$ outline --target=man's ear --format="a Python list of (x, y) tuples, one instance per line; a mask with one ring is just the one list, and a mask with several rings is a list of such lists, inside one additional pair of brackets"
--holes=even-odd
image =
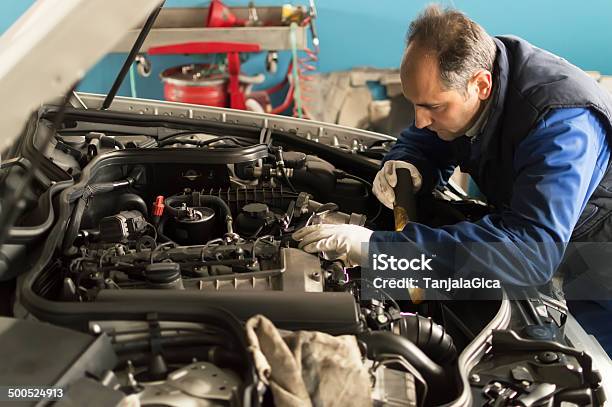
[(472, 78), (471, 82), (475, 85), (478, 96), (480, 100), (486, 100), (490, 96), (492, 89), (493, 82), (492, 81), (492, 75), (490, 71), (484, 69), (477, 72)]

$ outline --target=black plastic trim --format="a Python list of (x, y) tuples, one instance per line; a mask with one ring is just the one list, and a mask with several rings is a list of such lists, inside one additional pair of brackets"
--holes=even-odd
[[(64, 122), (71, 120), (111, 124), (115, 125), (119, 124), (146, 127), (154, 127), (175, 128), (180, 127), (181, 129), (208, 132), (215, 134), (220, 133), (224, 135), (229, 131), (238, 134), (241, 132), (254, 136), (259, 139), (260, 128), (256, 127), (227, 122), (221, 122), (203, 119), (196, 119), (163, 115), (140, 114), (111, 111), (89, 110), (85, 110), (73, 108), (67, 108), (65, 113)], [(59, 110), (59, 106), (54, 106), (48, 105), (43, 107), (41, 117), (52, 121)]]
[(22, 243), (26, 243), (41, 236), (51, 228), (54, 222), (55, 218), (52, 201), (55, 194), (62, 190), (71, 186), (74, 183), (70, 180), (54, 184), (42, 195), (47, 195), (45, 204), (48, 209), (48, 214), (46, 220), (39, 225), (27, 227), (19, 227), (17, 226), (10, 228), (7, 243), (13, 244)]

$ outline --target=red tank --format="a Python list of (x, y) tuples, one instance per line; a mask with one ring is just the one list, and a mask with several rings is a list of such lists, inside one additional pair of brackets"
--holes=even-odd
[(160, 76), (164, 86), (164, 99), (170, 101), (221, 107), (228, 107), (227, 76), (220, 72), (217, 65), (203, 64), (188, 64), (167, 69), (162, 72)]

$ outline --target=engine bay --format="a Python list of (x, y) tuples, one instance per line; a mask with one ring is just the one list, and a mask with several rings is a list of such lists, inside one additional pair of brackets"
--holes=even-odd
[[(367, 181), (337, 169), (332, 164), (315, 156), (295, 151), (284, 151), (281, 146), (235, 144), (234, 138), (216, 137), (203, 144), (204, 134), (182, 134), (165, 139), (146, 152), (158, 151), (144, 159), (153, 162), (141, 164), (112, 164), (97, 172), (82, 187), (66, 193), (74, 207), (61, 246), (61, 256), (56, 260), (63, 273), (62, 287), (47, 287), (46, 296), (55, 290), (63, 301), (93, 301), (100, 291), (124, 289), (266, 290), (312, 292), (328, 291), (345, 278), (341, 262), (326, 261), (298, 250), (290, 235), (304, 225), (323, 223), (342, 223), (364, 225), (369, 218), (363, 212), (382, 211), (372, 201)], [(85, 158), (94, 141), (110, 137), (96, 132), (96, 139), (89, 132), (83, 136), (58, 137), (59, 143), (79, 148)], [(202, 155), (190, 160), (179, 147), (190, 145)], [(110, 161), (115, 153), (137, 153), (137, 149), (116, 150), (108, 154)], [(167, 162), (158, 163), (160, 153)], [(207, 160), (208, 153), (214, 153), (213, 160)]]
[[(368, 163), (365, 172), (354, 172), (350, 166), (342, 168), (298, 145), (271, 139), (271, 134), (239, 135), (218, 134), (174, 128), (162, 130), (169, 135), (155, 137), (139, 134), (137, 126), (93, 123), (77, 118), (65, 120), (64, 125), (53, 138), (53, 149), (47, 151), (53, 164), (78, 181), (61, 191), (56, 208), (60, 219), (46, 246), (49, 259), (32, 276), (30, 293), (36, 301), (61, 305), (62, 311), (44, 318), (63, 322), (83, 310), (87, 317), (79, 318), (91, 333), (93, 319), (98, 333), (110, 335), (121, 360), (115, 373), (126, 393), (138, 393), (141, 401), (165, 400), (159, 387), (147, 389), (154, 376), (170, 382), (186, 372), (219, 369), (223, 362), (195, 351), (186, 365), (181, 363), (155, 376), (155, 369), (174, 361), (174, 338), (157, 354), (136, 357), (120, 332), (123, 325), (104, 321), (120, 318), (121, 310), (163, 308), (163, 304), (191, 304), (200, 307), (221, 307), (243, 322), (256, 315), (264, 315), (281, 329), (303, 329), (358, 337), (369, 344), (371, 354), (363, 361), (368, 365), (380, 359), (377, 354), (414, 340), (424, 349), (404, 355), (410, 362), (425, 360), (424, 379), (442, 383), (451, 380), (440, 366), (450, 366), (457, 361), (457, 348), (451, 335), (431, 317), (442, 309), (398, 304), (381, 293), (379, 299), (363, 301), (360, 297), (360, 269), (346, 267), (341, 259), (328, 259), (302, 251), (290, 235), (306, 225), (329, 223), (377, 227), (377, 223), (392, 220), (372, 194), (367, 172), (377, 167), (377, 160), (365, 155), (359, 159)], [(382, 365), (373, 371), (380, 375), (378, 395), (384, 400), (393, 382), (410, 391), (401, 395), (402, 406), (409, 398), (416, 399), (414, 376)], [(189, 341), (190, 334), (179, 330), (169, 332), (178, 342)], [(223, 373), (226, 383), (241, 383), (235, 372)], [(219, 355), (230, 355), (221, 342), (217, 344)]]
[[(374, 298), (362, 298), (363, 279), (359, 267), (346, 267), (342, 259), (332, 259), (302, 251), (290, 236), (299, 229), (312, 224), (354, 224), (378, 230), (393, 230), (393, 215), (371, 194), (371, 182), (389, 145), (383, 141), (366, 142), (336, 135), (334, 147), (291, 133), (290, 129), (249, 127), (226, 121), (219, 123), (167, 116), (99, 111), (91, 114), (68, 108), (58, 127), (56, 106), (44, 107), (31, 122), (33, 154), (44, 156), (49, 177), (57, 180), (38, 201), (32, 200), (16, 228), (34, 226), (47, 208), (54, 221), (36, 231), (37, 236), (47, 235), (32, 258), (32, 269), (22, 277), (19, 305), (23, 314), (86, 333), (105, 344), (108, 364), (99, 360), (93, 382), (72, 379), (74, 397), (87, 389), (147, 405), (273, 405), (275, 401), (262, 379), (252, 344), (243, 337), (250, 321), (263, 315), (291, 342), (286, 333), (314, 332), (334, 338), (347, 336), (355, 340), (358, 364), (371, 383), (369, 405), (439, 405), (463, 398), (474, 388), (485, 405), (506, 397), (511, 401), (535, 391), (534, 386), (513, 384), (504, 392), (491, 384), (502, 379), (514, 383), (511, 365), (496, 372), (478, 371), (483, 380), (475, 381), (468, 376), (487, 349), (490, 363), (497, 361), (488, 341), (492, 330), (536, 324), (539, 318), (532, 304), (512, 305), (500, 294), (500, 300), (475, 303), (468, 301), (396, 301), (380, 289)], [(483, 216), (483, 206), (467, 204), (455, 190), (438, 190), (431, 199), (418, 204), (422, 221), (434, 226)], [(549, 371), (532, 380), (550, 381), (555, 374), (585, 363), (574, 355), (548, 362)], [(538, 347), (521, 354), (520, 360), (531, 360)], [(510, 318), (510, 314), (534, 317)], [(506, 343), (519, 339), (506, 337)]]

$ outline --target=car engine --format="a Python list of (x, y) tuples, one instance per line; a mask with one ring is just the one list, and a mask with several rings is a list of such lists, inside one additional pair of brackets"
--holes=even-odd
[[(341, 263), (320, 259), (296, 249), (290, 233), (305, 225), (321, 223), (347, 223), (364, 225), (368, 217), (360, 213), (371, 205), (367, 181), (338, 170), (328, 162), (315, 156), (271, 146), (257, 149), (257, 160), (215, 164), (154, 164), (117, 166), (103, 171), (115, 179), (89, 182), (70, 197), (75, 204), (62, 244), (61, 254), (54, 266), (61, 268), (64, 275), (59, 295), (62, 300), (93, 301), (103, 290), (162, 289), (218, 291), (228, 290), (320, 292), (328, 290), (345, 277)], [(188, 138), (201, 148), (204, 144), (196, 135)], [(45, 290), (58, 291), (58, 287), (47, 286)], [(341, 212), (341, 206), (352, 212)]]
[[(157, 195), (149, 206), (142, 195), (125, 191), (130, 186), (138, 187), (138, 180), (152, 177), (143, 166), (132, 168), (126, 180), (89, 185), (77, 202), (75, 213), (80, 214), (80, 205), (89, 208), (80, 219), (72, 217), (63, 246), (65, 256), (63, 265), (67, 271), (63, 286), (64, 299), (94, 299), (98, 290), (141, 288), (216, 290), (266, 290), (322, 292), (333, 267), (323, 271), (317, 258), (293, 248), (290, 234), (300, 226), (323, 222), (364, 224), (366, 217), (357, 213), (344, 214), (335, 203), (321, 204), (306, 192), (295, 193), (283, 186), (262, 182), (246, 187), (224, 187), (195, 190), (188, 188), (168, 196)], [(200, 169), (190, 169), (176, 175), (178, 179), (191, 177), (197, 179)], [(297, 170), (289, 166), (285, 171), (295, 177)], [(110, 199), (104, 191), (119, 192)], [(109, 207), (119, 212), (105, 215)], [(305, 162), (308, 157), (302, 154), (297, 156)], [(222, 172), (222, 167), (208, 171)], [(162, 194), (163, 190), (155, 190), (153, 194)], [(246, 167), (255, 172), (259, 167)], [(310, 159), (318, 164), (323, 161)], [(303, 177), (315, 177), (311, 173)]]

